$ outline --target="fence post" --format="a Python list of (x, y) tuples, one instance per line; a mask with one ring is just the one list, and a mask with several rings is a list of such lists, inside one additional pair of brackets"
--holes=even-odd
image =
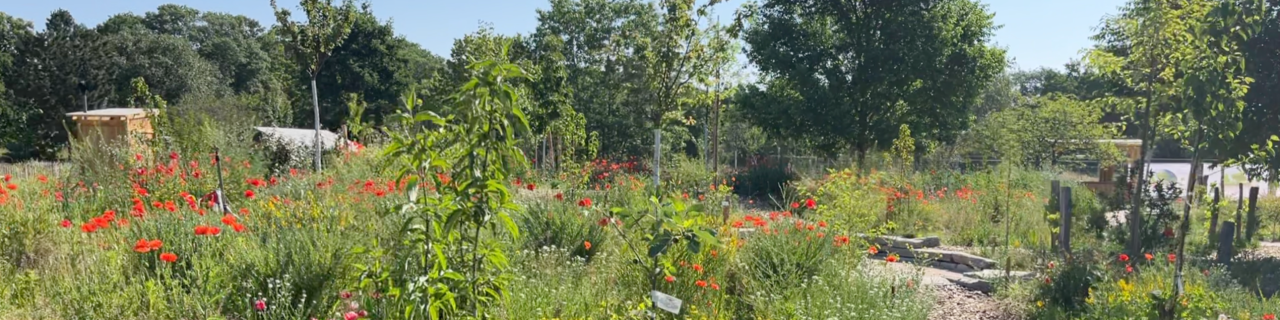
[(1232, 221), (1224, 221), (1222, 225), (1223, 227), (1219, 236), (1217, 258), (1218, 262), (1222, 264), (1230, 264), (1233, 255), (1234, 245), (1234, 231), (1236, 227), (1236, 223)]
[(1071, 252), (1071, 245), (1070, 245), (1072, 221), (1072, 189), (1069, 187), (1060, 187), (1059, 203), (1060, 219), (1061, 222), (1059, 236), (1059, 245), (1063, 253), (1063, 257), (1068, 257)]
[(1217, 231), (1219, 220), (1219, 212), (1221, 209), (1218, 205), (1221, 200), (1222, 186), (1215, 186), (1213, 189), (1213, 199), (1211, 205), (1213, 209), (1210, 214), (1210, 223), (1208, 235), (1211, 240), (1213, 236)]
[(1239, 237), (1243, 235), (1242, 233), (1244, 224), (1243, 216), (1245, 198), (1244, 197), (1244, 186), (1242, 183), (1238, 185), (1238, 195), (1237, 208), (1234, 226), (1235, 237)]
[(1259, 226), (1259, 220), (1256, 212), (1259, 193), (1259, 187), (1250, 187), (1249, 199), (1245, 232), (1245, 241), (1251, 241)]

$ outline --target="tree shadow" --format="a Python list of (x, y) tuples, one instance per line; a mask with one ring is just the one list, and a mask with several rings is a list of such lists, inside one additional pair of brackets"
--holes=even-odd
[(1260, 254), (1252, 252), (1243, 252), (1234, 258), (1228, 270), (1231, 277), (1239, 284), (1249, 291), (1267, 298), (1274, 296), (1276, 292), (1280, 291), (1280, 258)]

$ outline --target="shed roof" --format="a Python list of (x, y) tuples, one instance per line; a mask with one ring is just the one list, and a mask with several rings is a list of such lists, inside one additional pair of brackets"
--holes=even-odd
[(75, 112), (67, 113), (67, 116), (70, 116), (74, 118), (87, 117), (123, 117), (134, 118), (144, 116), (150, 114), (155, 114), (159, 111), (155, 109), (127, 108), (107, 108), (103, 109), (91, 110), (87, 112)]
[[(254, 127), (261, 135), (288, 145), (292, 147), (302, 147), (309, 148), (315, 145), (316, 130), (312, 129), (284, 128), (274, 127)], [(327, 149), (331, 149), (335, 147), (339, 137), (336, 133), (324, 130), (320, 130), (320, 136), (322, 148)]]

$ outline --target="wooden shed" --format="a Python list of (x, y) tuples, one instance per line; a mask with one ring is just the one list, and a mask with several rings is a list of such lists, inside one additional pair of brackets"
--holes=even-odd
[(142, 146), (155, 135), (154, 130), (151, 124), (150, 117), (158, 113), (156, 109), (121, 108), (109, 108), (82, 112), (75, 112), (66, 114), (76, 123), (76, 138), (94, 145), (101, 145), (125, 141), (133, 148)]
[(1127, 168), (1127, 165), (1140, 159), (1141, 147), (1142, 140), (1138, 139), (1104, 139), (1095, 141), (1100, 144), (1112, 144), (1116, 146), (1126, 158), (1126, 163), (1122, 164), (1104, 167), (1099, 167), (1098, 177), (1098, 181), (1094, 182), (1084, 182), (1085, 185), (1096, 193), (1105, 193), (1114, 191), (1115, 185), (1114, 186), (1115, 174), (1117, 169)]

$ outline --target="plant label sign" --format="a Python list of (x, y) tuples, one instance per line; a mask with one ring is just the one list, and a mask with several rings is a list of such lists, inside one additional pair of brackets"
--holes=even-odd
[(651, 298), (657, 308), (670, 312), (674, 314), (679, 314), (682, 304), (681, 300), (673, 296), (655, 290), (651, 292)]

